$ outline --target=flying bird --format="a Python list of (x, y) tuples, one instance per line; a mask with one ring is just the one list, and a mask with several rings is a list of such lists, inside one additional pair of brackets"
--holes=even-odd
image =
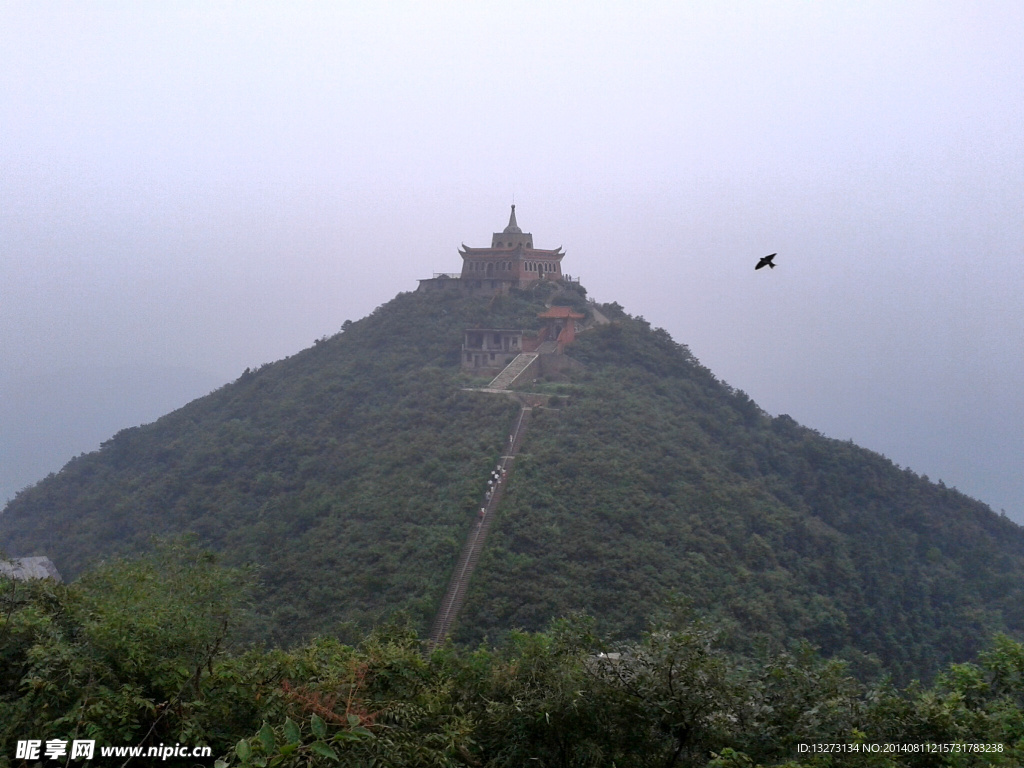
[(773, 258), (778, 254), (774, 253), (760, 259), (756, 266), (755, 265), (755, 270), (759, 270), (765, 266), (770, 266), (768, 267), (773, 268), (776, 266), (773, 262)]

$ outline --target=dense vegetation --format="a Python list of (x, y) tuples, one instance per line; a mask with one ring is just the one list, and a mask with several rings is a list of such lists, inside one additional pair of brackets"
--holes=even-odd
[[(997, 632), (1024, 632), (1024, 530), (980, 504), (859, 447), (824, 437), (784, 416), (768, 418), (748, 396), (723, 384), (664, 332), (607, 304), (601, 311), (615, 322), (581, 334), (570, 353), (587, 367), (571, 379), (529, 385), (552, 395), (548, 409), (537, 408), (455, 635), (462, 642), (510, 643), (516, 628), (540, 633), (554, 618), (581, 611), (595, 617), (599, 631), (620, 641), (638, 641), (651, 617), (684, 599), (725, 630), (730, 651), (748, 653), (764, 640), (782, 644), (799, 637), (846, 658), (864, 679), (885, 671), (902, 683), (975, 656)], [(458, 357), (464, 328), (532, 328), (547, 296), (539, 289), (492, 298), (404, 294), (297, 355), (254, 371), (152, 424), (120, 432), (97, 452), (74, 460), (58, 474), (22, 492), (0, 516), (0, 544), (14, 555), (46, 554), (71, 578), (102, 557), (145, 550), (150, 535), (191, 531), (233, 565), (256, 565), (255, 606), (238, 629), (242, 636), (287, 646), (326, 633), (351, 643), (398, 611), (422, 634), (432, 618), (494, 462), (519, 406), (508, 398), (463, 390), (480, 383), (459, 372)], [(586, 309), (581, 293), (555, 299)]]
[[(0, 578), (0, 766), (24, 765), (14, 757), (17, 740), (92, 739), (98, 746), (208, 745), (219, 766), (343, 766), (519, 768), (524, 765), (582, 768), (591, 766), (749, 768), (757, 765), (805, 768), (832, 766), (1018, 766), (1024, 758), (1024, 646), (1000, 636), (975, 662), (948, 667), (929, 688), (861, 684), (839, 662), (823, 660), (805, 647), (792, 652), (764, 651), (754, 658), (727, 651), (715, 626), (682, 614), (627, 643), (609, 646), (594, 634), (592, 622), (580, 617), (554, 622), (546, 633), (511, 633), (503, 647), (462, 650), (450, 645), (424, 655), (415, 631), (397, 624), (381, 627), (352, 647), (324, 637), (290, 651), (235, 647), (231, 629), (245, 613), (245, 575), (219, 566), (197, 547), (179, 541), (140, 561), (111, 561), (68, 587), (50, 582), (20, 583)], [(808, 753), (800, 745), (846, 744), (857, 752)], [(171, 760), (167, 765), (211, 765), (212, 760)]]
[(462, 639), (497, 638), (508, 627), (542, 628), (550, 618), (578, 609), (598, 617), (606, 631), (636, 637), (651, 609), (678, 593), (732, 628), (735, 637), (807, 637), (829, 654), (842, 653), (862, 672), (881, 669), (906, 680), (949, 662), (971, 657), (995, 631), (1024, 628), (1024, 530), (984, 505), (899, 467), (877, 454), (799, 426), (789, 417), (768, 418), (745, 394), (722, 385), (662, 330), (620, 316), (618, 323), (583, 334), (571, 353), (587, 365), (587, 373), (575, 377), (564, 406), (536, 413), (512, 484), (462, 617)]
[(513, 328), (535, 323), (544, 302), (529, 295), (492, 303), (404, 294), (360, 322), (346, 322), (343, 332), (287, 359), (243, 374), (237, 381), (149, 425), (120, 432), (97, 452), (74, 459), (58, 474), (21, 493), (0, 516), (1, 544), (11, 552), (44, 552), (71, 578), (89, 563), (107, 555), (142, 550), (152, 534), (193, 531), (236, 564), (255, 562), (261, 566), (261, 612), (252, 633), (284, 642), (309, 636), (314, 631), (344, 632), (346, 622), (369, 626), (391, 610), (406, 609), (423, 625), (431, 620), (491, 467), (499, 454), (518, 406), (509, 400), (459, 390), (468, 384), (457, 368), (464, 327), (486, 321)]

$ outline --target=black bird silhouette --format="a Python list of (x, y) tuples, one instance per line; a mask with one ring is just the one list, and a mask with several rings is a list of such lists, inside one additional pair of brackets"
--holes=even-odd
[(768, 267), (773, 268), (776, 266), (773, 262), (773, 258), (778, 254), (774, 253), (760, 259), (756, 266), (755, 265), (755, 270), (761, 269), (765, 266), (770, 266)]

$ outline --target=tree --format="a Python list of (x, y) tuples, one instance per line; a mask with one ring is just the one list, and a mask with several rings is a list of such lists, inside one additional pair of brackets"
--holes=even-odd
[(159, 545), (149, 556), (134, 561), (118, 560), (107, 562), (71, 586), (44, 583), (21, 586), (22, 597), (8, 591), (6, 620), (0, 628), (0, 658), (8, 685), (0, 694), (0, 745), (32, 733), (48, 733), (54, 738), (87, 738), (110, 744), (146, 745), (164, 742), (206, 743), (217, 727), (218, 706), (206, 697), (217, 666), (226, 653), (230, 629), (243, 607), (248, 580), (244, 573), (220, 567), (212, 554), (199, 549), (192, 540), (184, 539)]

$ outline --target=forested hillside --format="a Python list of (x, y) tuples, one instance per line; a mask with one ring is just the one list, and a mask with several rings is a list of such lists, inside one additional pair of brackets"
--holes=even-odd
[[(583, 333), (568, 352), (587, 367), (567, 381), (528, 384), (552, 396), (547, 407), (536, 409), (455, 634), (457, 639), (502, 641), (511, 629), (541, 630), (554, 618), (579, 609), (594, 615), (603, 635), (638, 638), (650, 618), (682, 601), (722, 622), (735, 648), (802, 637), (853, 660), (859, 672), (889, 671), (901, 679), (929, 675), (950, 661), (971, 658), (999, 630), (1024, 631), (1024, 530), (978, 503), (852, 444), (828, 439), (784, 416), (769, 418), (750, 398), (720, 382), (664, 332), (610, 304), (601, 309), (614, 322)], [(125, 431), (17, 497), (0, 516), (0, 545), (14, 555), (48, 554), (67, 577), (101, 557), (147, 548), (150, 535), (193, 531), (231, 564), (258, 566), (254, 612), (242, 634), (288, 644), (324, 632), (350, 639), (399, 610), (426, 631), (518, 407), (509, 397), (463, 390), (484, 382), (467, 379), (457, 363), (464, 328), (535, 328), (548, 285), (491, 299), (406, 293), (305, 351), (255, 371), (150, 425)], [(579, 294), (554, 299), (586, 307)]]
[(714, 380), (681, 346), (640, 319), (619, 318), (619, 322), (584, 334), (571, 352), (588, 367), (574, 382), (564, 408), (537, 412), (511, 489), (464, 611), (461, 637), (468, 640), (516, 626), (540, 629), (548, 618), (577, 608), (601, 618), (603, 630), (636, 637), (652, 611), (673, 594), (718, 617), (742, 644), (757, 636), (809, 638), (824, 649), (872, 666), (868, 653), (899, 678), (921, 674), (939, 664), (971, 656), (995, 630), (1024, 627), (1024, 529), (979, 503), (851, 443), (828, 439), (785, 416), (770, 419), (743, 393)]
[(405, 293), (359, 322), (346, 322), (342, 332), (284, 360), (244, 373), (238, 380), (149, 425), (120, 432), (94, 453), (74, 459), (60, 473), (21, 493), (0, 516), (0, 546), (12, 553), (46, 552), (70, 578), (101, 556), (144, 549), (151, 536), (194, 530), (207, 545), (225, 552), (230, 562), (259, 564), (261, 583), (259, 636), (286, 643), (319, 632), (339, 632), (346, 621), (368, 626), (395, 610), (408, 610), (424, 625), (431, 619), (481, 492), (481, 482), (498, 455), (518, 406), (507, 399), (460, 391), (467, 384), (458, 370), (459, 347), (466, 323), (499, 322), (512, 328), (534, 323), (543, 303), (526, 296), (502, 302), (439, 300)]

